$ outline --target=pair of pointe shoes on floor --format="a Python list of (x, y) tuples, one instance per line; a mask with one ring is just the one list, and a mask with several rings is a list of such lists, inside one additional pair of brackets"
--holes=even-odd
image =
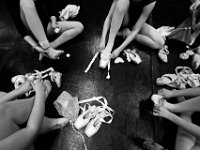
[[(125, 55), (126, 53), (127, 59), (130, 63), (132, 61), (136, 63), (136, 64), (140, 64), (142, 61), (140, 57), (136, 52), (137, 51), (133, 50), (127, 49), (128, 50), (124, 50)], [(110, 63), (111, 57), (111, 53), (110, 53), (106, 51), (102, 51), (100, 55), (100, 59), (99, 66), (100, 68), (105, 69), (108, 65), (109, 61)]]
[[(77, 119), (74, 123), (74, 127), (78, 130), (79, 130), (85, 127), (85, 129), (84, 131), (87, 136), (90, 137), (96, 134), (100, 128), (103, 122), (108, 124), (112, 122), (112, 115), (105, 110), (105, 108), (99, 108), (94, 105), (87, 110), (85, 110), (85, 106), (82, 113), (82, 114), (79, 115)], [(105, 117), (107, 117), (110, 116), (111, 118), (111, 120), (107, 121), (104, 120)]]

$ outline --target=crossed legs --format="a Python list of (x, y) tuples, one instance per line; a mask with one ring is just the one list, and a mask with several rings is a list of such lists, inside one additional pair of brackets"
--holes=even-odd
[[(59, 21), (57, 22), (60, 27), (61, 25), (61, 33), (58, 38), (57, 38), (53, 41), (51, 42), (51, 46), (54, 48), (56, 48), (66, 42), (72, 39), (78, 35), (82, 32), (84, 28), (82, 24), (80, 22), (74, 21)], [(55, 33), (53, 28), (51, 24), (52, 23), (49, 23), (47, 29), (48, 35), (54, 35)]]
[[(41, 21), (39, 17), (33, 0), (20, 0), (20, 14), (22, 21), (27, 28), (28, 29), (30, 30), (37, 40), (38, 40), (39, 44), (43, 50), (47, 50), (48, 51), (43, 51), (43, 56), (46, 56), (52, 59), (58, 59), (59, 57), (63, 52), (64, 51), (59, 50), (55, 50), (50, 44), (48, 40), (43, 26)], [(33, 43), (31, 40), (30, 43)], [(34, 47), (36, 47), (35, 45)]]

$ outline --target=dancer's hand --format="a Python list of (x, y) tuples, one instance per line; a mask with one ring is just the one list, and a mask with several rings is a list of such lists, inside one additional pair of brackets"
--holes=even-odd
[(158, 116), (168, 119), (166, 118), (170, 118), (169, 117), (171, 113), (172, 112), (170, 112), (164, 107), (160, 105), (154, 105), (153, 112), (154, 116)]
[(111, 57), (113, 59), (114, 59), (118, 57), (120, 53), (120, 50), (118, 49), (116, 49), (112, 52)]
[(55, 16), (51, 16), (51, 23), (53, 28), (56, 29), (56, 28), (60, 29), (61, 27), (60, 26), (57, 22), (57, 18)]
[(166, 89), (162, 88), (164, 89), (162, 89), (158, 91), (158, 95), (164, 96), (163, 97), (164, 99), (168, 99), (173, 97), (173, 91)]
[(33, 88), (33, 90), (37, 93), (45, 93), (46, 89), (46, 87), (42, 79), (38, 79), (33, 82), (31, 82), (31, 84)]
[(28, 80), (22, 84), (22, 85), (17, 89), (24, 94), (25, 93), (31, 90), (32, 88), (31, 84)]
[(200, 4), (200, 0), (197, 0), (193, 3), (192, 3), (189, 9), (192, 11), (194, 11)]

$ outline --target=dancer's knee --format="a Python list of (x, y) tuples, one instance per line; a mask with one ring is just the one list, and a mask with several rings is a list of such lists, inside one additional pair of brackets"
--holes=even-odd
[(119, 13), (125, 13), (128, 9), (130, 4), (129, 0), (119, 0), (117, 4), (116, 9)]
[(156, 49), (162, 49), (165, 43), (164, 39), (160, 38), (162, 39), (157, 39), (153, 45), (153, 48)]
[(84, 30), (84, 27), (82, 23), (78, 22), (76, 26), (76, 30), (79, 34), (80, 33)]
[(34, 2), (31, 2), (27, 0), (20, 0), (20, 7), (22, 11), (24, 11), (32, 9), (35, 7), (33, 3)]

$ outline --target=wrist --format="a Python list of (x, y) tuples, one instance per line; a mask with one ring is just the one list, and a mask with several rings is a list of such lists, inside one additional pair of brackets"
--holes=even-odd
[(39, 41), (39, 44), (42, 48), (43, 49), (45, 50), (49, 48), (50, 46), (50, 44), (48, 40), (43, 40), (45, 41)]

